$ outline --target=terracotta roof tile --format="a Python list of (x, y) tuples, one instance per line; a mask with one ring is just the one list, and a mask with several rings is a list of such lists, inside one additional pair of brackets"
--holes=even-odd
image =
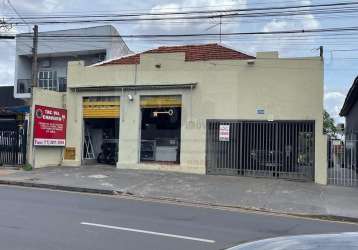
[(251, 56), (235, 50), (223, 46), (218, 44), (206, 44), (202, 45), (194, 45), (172, 46), (166, 46), (153, 49), (140, 53), (117, 59), (102, 64), (100, 65), (123, 64), (140, 64), (140, 54), (171, 53), (178, 53), (182, 52), (185, 53), (185, 61), (196, 61), (219, 60), (237, 60), (254, 59), (255, 57)]

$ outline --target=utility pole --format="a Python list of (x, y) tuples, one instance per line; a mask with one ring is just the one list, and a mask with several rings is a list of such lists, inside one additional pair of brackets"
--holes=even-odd
[(220, 23), (219, 22), (220, 29), (220, 44), (222, 41), (222, 16), (220, 16), (220, 21), (219, 19)]
[(33, 30), (34, 34), (33, 35), (33, 39), (32, 58), (32, 78), (31, 95), (34, 87), (37, 87), (38, 79), (38, 65), (37, 61), (38, 41), (38, 25), (34, 25)]
[(324, 51), (323, 46), (321, 46), (319, 47), (320, 55), (320, 56), (323, 61)]
[[(30, 131), (33, 131), (34, 125), (34, 120), (33, 118), (35, 114), (33, 98), (33, 89), (38, 86), (38, 32), (38, 25), (34, 25), (33, 30), (33, 39), (32, 58), (32, 62), (31, 89), (30, 87), (31, 95), (29, 101), (29, 106), (30, 110), (29, 114), (28, 127)], [(30, 162), (31, 162), (32, 167), (35, 167), (35, 149), (33, 143), (33, 133), (31, 132), (29, 133), (28, 134), (28, 151), (27, 149), (28, 154), (26, 158)], [(31, 160), (29, 156), (29, 155), (31, 151)]]

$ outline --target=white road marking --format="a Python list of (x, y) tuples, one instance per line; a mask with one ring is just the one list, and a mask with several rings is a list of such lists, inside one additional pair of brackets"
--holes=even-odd
[(206, 239), (179, 235), (163, 233), (151, 231), (142, 230), (138, 229), (123, 227), (114, 226), (101, 224), (91, 223), (85, 222), (81, 222), (82, 225), (85, 225), (98, 227), (126, 231), (141, 233), (167, 237), (183, 239), (197, 241), (208, 243), (215, 243), (215, 241), (213, 240)]

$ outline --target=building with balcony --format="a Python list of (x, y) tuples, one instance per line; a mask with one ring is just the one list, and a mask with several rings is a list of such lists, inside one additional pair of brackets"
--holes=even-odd
[[(38, 47), (38, 86), (45, 89), (61, 92), (65, 92), (67, 84), (67, 63), (70, 61), (83, 61), (88, 65), (130, 54), (131, 52), (120, 36), (117, 30), (111, 25), (104, 25), (104, 26), (44, 32), (39, 32)], [(32, 49), (33, 45), (33, 33), (23, 33), (16, 36), (16, 49), (15, 82), (14, 96), (17, 98), (31, 98)]]
[(203, 174), (235, 175), (283, 178), (313, 181), (323, 184), (327, 182), (326, 148), (326, 138), (323, 134), (323, 57), (283, 58), (276, 52), (258, 52), (253, 56), (221, 44), (201, 44), (161, 47), (88, 66), (84, 60), (68, 63), (68, 82), (67, 91), (63, 93), (34, 88), (34, 104), (67, 110), (65, 146), (35, 145), (29, 158), (35, 168), (49, 166), (78, 166), (102, 163), (115, 165), (119, 168), (151, 169)]

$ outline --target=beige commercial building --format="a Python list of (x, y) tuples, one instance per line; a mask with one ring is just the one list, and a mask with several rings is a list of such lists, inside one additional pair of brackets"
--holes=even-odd
[(323, 62), (321, 57), (293, 58), (280, 58), (277, 52), (264, 52), (251, 56), (219, 44), (163, 47), (85, 67), (82, 61), (69, 62), (67, 93), (60, 93), (38, 89), (34, 90), (34, 104), (68, 109), (66, 147), (36, 147), (30, 150), (30, 160), (38, 167), (50, 165), (77, 166), (100, 162), (114, 164), (119, 168), (155, 169), (204, 174), (217, 174), (263, 176), (314, 180), (325, 185), (327, 179), (326, 156), (326, 140), (323, 134)]

